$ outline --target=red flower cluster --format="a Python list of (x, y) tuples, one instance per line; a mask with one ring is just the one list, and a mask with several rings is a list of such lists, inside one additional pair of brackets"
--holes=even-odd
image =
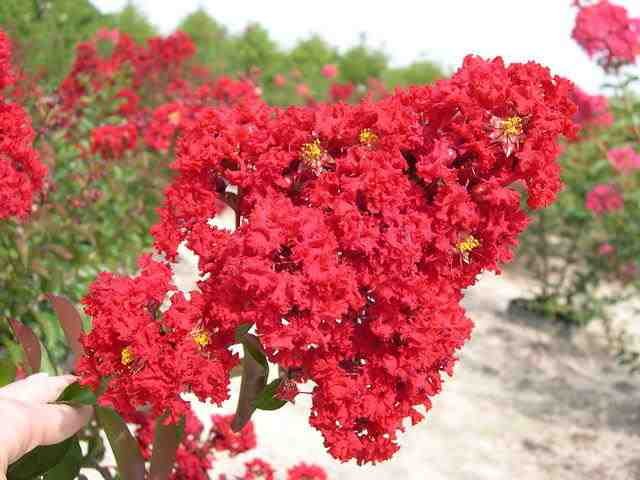
[(46, 167), (41, 163), (38, 152), (33, 147), (35, 135), (30, 118), (25, 110), (20, 106), (10, 102), (3, 96), (1, 90), (13, 84), (15, 78), (11, 65), (11, 44), (7, 35), (0, 29), (0, 220), (12, 217), (23, 218), (29, 215), (32, 210), (35, 195), (42, 190), (47, 172)]
[(576, 86), (572, 93), (571, 98), (578, 108), (573, 120), (583, 128), (594, 127), (607, 127), (613, 125), (614, 117), (610, 110), (607, 97), (603, 95), (591, 95)]
[(591, 57), (596, 57), (598, 61), (606, 70), (613, 69), (625, 64), (634, 63), (636, 57), (640, 52), (640, 18), (629, 18), (627, 11), (624, 7), (615, 5), (606, 0), (599, 0), (596, 4), (585, 6), (580, 6), (572, 36), (576, 41), (587, 53)]
[[(240, 433), (231, 432), (229, 423), (232, 417), (227, 417), (215, 415), (212, 417), (213, 425), (210, 431), (205, 434), (203, 425), (197, 417), (189, 410), (185, 417), (184, 433), (176, 453), (175, 467), (170, 476), (170, 480), (209, 480), (208, 471), (215, 465), (215, 457), (212, 451), (225, 452), (231, 456), (246, 452), (256, 447), (256, 439), (253, 424), (249, 422)], [(155, 434), (155, 423), (150, 415), (136, 412), (127, 417), (127, 423), (137, 426), (135, 434), (145, 460), (150, 460)], [(219, 442), (220, 436), (237, 439), (232, 442)]]
[(595, 214), (600, 215), (613, 212), (622, 209), (624, 206), (624, 200), (618, 188), (612, 185), (606, 184), (599, 184), (587, 193), (585, 201), (585, 207), (590, 210)]
[(130, 123), (119, 125), (105, 125), (94, 128), (91, 134), (91, 150), (93, 154), (99, 154), (105, 159), (113, 160), (121, 158), (126, 152), (135, 148), (137, 141), (137, 131), (136, 126)]
[(287, 480), (327, 480), (326, 472), (319, 466), (302, 463), (287, 471)]
[[(231, 108), (203, 109), (178, 142), (174, 181), (167, 189), (159, 223), (153, 230), (158, 250), (172, 260), (181, 241), (198, 254), (202, 279), (189, 301), (178, 292), (167, 301), (168, 269), (148, 259), (138, 279), (101, 274), (84, 302), (95, 326), (84, 341), (88, 354), (78, 369), (93, 386), (103, 376), (112, 377), (106, 396), (119, 410), (149, 402), (158, 415), (168, 410), (175, 416), (184, 410), (178, 393), (189, 390), (218, 402), (227, 397), (228, 373), (237, 360), (229, 352), (235, 327), (252, 323), (270, 361), (287, 368), (295, 382), (315, 381), (310, 423), (323, 433), (328, 451), (338, 459), (372, 462), (388, 459), (398, 448), (396, 437), (406, 418), (417, 424), (423, 417), (415, 406), (431, 407), (430, 398), (441, 390), (443, 372), (452, 373), (456, 352), (470, 335), (472, 324), (459, 304), (463, 292), (483, 269), (498, 270), (500, 263), (511, 260), (518, 236), (528, 223), (514, 182), (525, 184), (531, 208), (547, 206), (561, 187), (556, 161), (559, 135), (573, 136), (575, 108), (569, 99), (572, 86), (535, 63), (505, 66), (500, 58), (489, 62), (471, 56), (450, 80), (405, 90), (377, 103), (319, 105), (281, 110), (250, 99)], [(236, 231), (213, 227), (211, 219), (228, 206), (236, 212)]]
[(355, 90), (355, 86), (351, 82), (341, 83), (331, 83), (329, 90), (331, 101), (336, 102), (346, 102), (350, 99), (353, 94)]

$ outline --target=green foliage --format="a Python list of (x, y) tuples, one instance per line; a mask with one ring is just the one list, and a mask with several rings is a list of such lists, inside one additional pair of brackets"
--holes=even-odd
[(227, 72), (231, 67), (229, 64), (229, 53), (231, 49), (231, 44), (226, 29), (212, 18), (201, 8), (189, 15), (179, 24), (178, 29), (188, 34), (192, 39), (198, 48), (196, 55), (197, 62), (211, 68), (216, 72)]
[(383, 79), (389, 88), (401, 87), (409, 85), (415, 85), (428, 84), (438, 80), (444, 78), (443, 72), (437, 65), (432, 62), (426, 61), (417, 61), (406, 67), (398, 68), (390, 68), (383, 73)]
[(350, 49), (343, 54), (338, 62), (341, 76), (344, 80), (357, 84), (365, 84), (371, 78), (380, 78), (387, 67), (388, 59), (385, 53), (380, 50), (370, 50), (364, 43), (364, 38), (361, 44)]
[(149, 38), (158, 34), (155, 28), (138, 8), (134, 5), (130, 3), (119, 12), (111, 17), (110, 22), (111, 27), (119, 30), (127, 34), (137, 42), (144, 42)]
[(16, 54), (19, 64), (32, 74), (43, 74), (52, 86), (62, 78), (70, 66), (76, 44), (88, 38), (100, 27), (108, 23), (107, 17), (102, 14), (87, 0), (1, 0), (0, 5), (0, 28), (8, 32), (17, 42), (18, 50)]

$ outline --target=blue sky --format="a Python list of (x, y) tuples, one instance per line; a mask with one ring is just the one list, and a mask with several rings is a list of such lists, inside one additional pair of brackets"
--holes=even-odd
[[(203, 7), (215, 18), (233, 32), (239, 32), (250, 22), (259, 22), (268, 29), (272, 37), (284, 47), (290, 47), (298, 40), (317, 32), (339, 49), (346, 49), (358, 42), (361, 33), (365, 33), (370, 45), (383, 48), (394, 65), (403, 65), (420, 58), (433, 60), (450, 69), (457, 68), (466, 54), (473, 53), (488, 57), (500, 55), (510, 62), (534, 60), (550, 67), (554, 73), (566, 76), (588, 91), (595, 93), (606, 80), (604, 74), (580, 49), (570, 36), (576, 14), (570, 0), (398, 0), (383, 2), (371, 0), (328, 0), (312, 2), (285, 0), (272, 1), (254, 0), (133, 0), (136, 4), (163, 33), (171, 32), (182, 18), (199, 7)], [(128, 0), (91, 0), (97, 7), (106, 12), (116, 11), (126, 4)], [(640, 0), (614, 0), (617, 4), (625, 6), (633, 16), (640, 17)]]

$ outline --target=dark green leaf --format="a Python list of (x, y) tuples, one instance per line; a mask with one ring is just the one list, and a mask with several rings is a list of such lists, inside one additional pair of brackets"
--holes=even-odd
[(155, 436), (150, 464), (150, 480), (164, 480), (168, 478), (173, 468), (177, 449), (180, 443), (184, 429), (184, 418), (177, 424), (164, 425), (162, 417), (156, 420)]
[(40, 343), (38, 339), (31, 329), (15, 319), (10, 319), (9, 322), (15, 336), (22, 348), (24, 353), (27, 367), (31, 373), (36, 373), (40, 370), (41, 360), (41, 350)]
[(77, 381), (66, 388), (58, 399), (56, 403), (62, 403), (86, 405), (95, 405), (97, 400), (94, 392), (90, 388), (81, 386)]
[(75, 478), (78, 476), (83, 458), (82, 451), (79, 443), (76, 438), (62, 460), (54, 467), (45, 473), (44, 478), (46, 480), (70, 480)]
[(235, 329), (235, 337), (237, 341), (241, 343), (243, 340), (246, 334), (249, 334), (248, 333), (251, 328), (253, 324), (249, 323), (245, 323), (240, 325)]
[(108, 439), (117, 462), (120, 477), (124, 480), (144, 480), (145, 474), (145, 465), (137, 442), (131, 434), (122, 418), (114, 411), (110, 409), (102, 407), (96, 407), (96, 416)]
[(254, 401), (265, 386), (268, 376), (268, 364), (257, 361), (254, 355), (250, 354), (248, 345), (253, 344), (254, 348), (259, 349), (260, 345), (257, 337), (247, 334), (243, 343), (244, 350), (244, 354), (242, 362), (242, 373), (240, 393), (235, 415), (231, 425), (233, 431), (238, 432), (248, 423), (255, 409)]
[(283, 407), (287, 402), (276, 397), (276, 393), (281, 382), (283, 379), (279, 378), (270, 383), (259, 393), (254, 402), (254, 406), (258, 409), (265, 410), (276, 410)]
[(62, 442), (54, 445), (37, 447), (9, 466), (7, 474), (7, 480), (31, 480), (45, 473), (54, 467), (63, 460), (67, 453), (73, 446), (74, 442), (78, 443), (74, 436)]

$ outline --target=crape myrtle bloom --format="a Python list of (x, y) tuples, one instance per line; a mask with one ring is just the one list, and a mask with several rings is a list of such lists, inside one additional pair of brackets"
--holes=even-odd
[(332, 79), (336, 77), (338, 74), (338, 69), (337, 65), (333, 64), (325, 64), (321, 69), (321, 73), (324, 77), (328, 79)]
[(229, 372), (237, 363), (237, 359), (225, 346), (232, 343), (233, 331), (218, 315), (209, 316), (202, 296), (194, 292), (189, 300), (171, 284), (171, 271), (169, 267), (147, 255), (140, 258), (140, 274), (136, 277), (120, 276), (102, 272), (91, 286), (88, 294), (83, 301), (86, 313), (93, 318), (92, 331), (81, 338), (86, 354), (78, 361), (77, 370), (86, 385), (97, 388), (102, 378), (109, 377), (108, 385), (101, 399), (102, 404), (111, 405), (123, 414), (132, 414), (138, 407), (147, 406), (157, 416), (167, 415), (168, 421), (176, 421), (188, 411), (188, 406), (179, 394), (192, 391), (199, 399), (220, 403), (228, 398)]
[(612, 148), (607, 153), (607, 157), (614, 169), (621, 173), (629, 173), (640, 169), (640, 154), (636, 153), (634, 149), (630, 146), (623, 146), (625, 147)]
[[(11, 218), (25, 219), (32, 211), (35, 196), (43, 189), (47, 173), (47, 169), (41, 161), (38, 153), (33, 146), (35, 135), (29, 115), (21, 106), (7, 101), (0, 92), (0, 220)], [(11, 64), (11, 44), (8, 36), (0, 29), (0, 89), (12, 85), (15, 79)]]
[(215, 415), (211, 417), (213, 424), (212, 431), (210, 437), (211, 447), (216, 450), (226, 452), (232, 457), (250, 450), (256, 446), (256, 437), (252, 422), (247, 423), (240, 432), (234, 432), (231, 428), (231, 423), (233, 419), (234, 415)]
[(573, 120), (582, 128), (593, 127), (607, 127), (613, 125), (614, 117), (610, 110), (608, 100), (605, 95), (591, 95), (576, 86), (572, 91), (571, 100), (576, 104), (577, 110)]
[[(469, 56), (455, 76), (432, 85), (408, 88), (377, 102), (366, 100), (356, 105), (328, 104), (282, 109), (268, 106), (259, 99), (245, 99), (232, 107), (202, 108), (177, 142), (174, 181), (167, 187), (158, 222), (152, 229), (156, 248), (172, 261), (182, 241), (199, 256), (200, 282), (190, 301), (182, 301), (184, 331), (203, 321), (217, 343), (210, 353), (218, 355), (235, 341), (230, 333), (239, 325), (252, 324), (269, 360), (296, 374), (294, 382), (314, 381), (310, 424), (322, 432), (328, 452), (342, 461), (375, 462), (389, 459), (399, 448), (396, 441), (407, 420), (417, 424), (442, 387), (444, 373), (451, 375), (458, 350), (470, 336), (472, 325), (461, 306), (462, 293), (484, 269), (498, 271), (502, 263), (509, 261), (528, 218), (521, 206), (519, 190), (525, 190), (530, 208), (548, 206), (561, 187), (557, 157), (559, 136), (573, 136), (575, 107), (569, 99), (572, 86), (535, 63), (506, 65), (499, 58), (491, 61)], [(134, 356), (124, 359), (143, 377), (146, 364), (134, 362), (147, 354), (138, 332), (156, 330), (166, 322), (143, 319), (148, 329), (136, 328), (136, 339), (101, 339), (98, 345), (114, 363), (127, 345), (132, 345)], [(88, 296), (89, 316), (113, 318), (115, 312), (96, 303), (96, 285)], [(235, 213), (235, 225), (225, 227), (211, 219), (230, 209)], [(191, 384), (172, 372), (176, 386), (165, 399)], [(138, 288), (133, 278), (127, 289)], [(163, 403), (157, 393), (153, 402)]]
[(351, 82), (341, 83), (336, 82), (331, 84), (329, 91), (331, 101), (336, 102), (347, 102), (351, 97), (355, 91), (355, 87)]
[(608, 184), (598, 184), (587, 193), (585, 201), (585, 207), (596, 215), (600, 215), (613, 212), (622, 209), (624, 206), (624, 200), (619, 190), (616, 186)]
[(640, 18), (630, 18), (627, 11), (624, 7), (613, 4), (606, 0), (602, 0), (590, 5), (578, 5), (579, 9), (572, 35), (575, 40), (586, 52), (590, 57), (595, 58), (605, 70), (615, 69), (622, 65), (635, 63), (636, 56), (640, 53)]
[(302, 463), (291, 468), (287, 472), (287, 480), (327, 480), (327, 475), (325, 471), (321, 467), (304, 463)]
[(267, 462), (261, 459), (255, 459), (245, 463), (245, 473), (241, 480), (274, 480), (275, 476), (274, 477), (275, 472), (272, 466)]
[(126, 123), (121, 125), (105, 125), (94, 128), (91, 133), (91, 153), (101, 155), (104, 159), (111, 160), (121, 159), (127, 151), (135, 149), (137, 141), (137, 131), (136, 126), (130, 123)]

